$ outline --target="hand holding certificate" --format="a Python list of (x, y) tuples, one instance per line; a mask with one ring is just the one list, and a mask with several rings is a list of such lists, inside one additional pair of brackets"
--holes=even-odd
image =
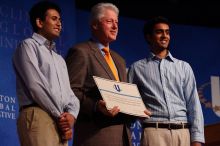
[(148, 118), (150, 117), (143, 112), (146, 110), (147, 110), (143, 102), (137, 87), (135, 84), (133, 84), (122, 82), (115, 81), (93, 76), (93, 77), (98, 88), (104, 101), (106, 102), (106, 105), (107, 109), (111, 109), (115, 106), (118, 106), (120, 110), (120, 112), (136, 116), (144, 117), (148, 117)]

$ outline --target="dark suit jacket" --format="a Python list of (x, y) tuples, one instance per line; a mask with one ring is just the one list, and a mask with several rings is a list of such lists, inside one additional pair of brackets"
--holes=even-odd
[[(76, 45), (69, 50), (66, 60), (67, 65), (69, 74), (71, 87), (73, 91), (80, 100), (80, 112), (77, 119), (74, 130), (74, 146), (84, 145), (87, 146), (93, 145), (94, 146), (106, 146), (110, 145), (119, 146), (129, 146), (128, 141), (130, 141), (130, 134), (129, 129), (125, 126), (130, 120), (130, 116), (120, 113), (114, 117), (109, 117), (104, 115), (100, 112), (96, 110), (96, 102), (101, 99), (101, 96), (96, 85), (94, 81), (93, 76), (97, 76), (108, 79), (115, 80), (114, 76), (105, 60), (105, 59), (98, 48), (96, 43), (92, 41), (88, 41)], [(126, 69), (126, 65), (124, 59), (114, 51), (110, 50), (110, 53), (118, 70), (120, 81), (127, 82)], [(121, 144), (117, 142), (117, 141), (121, 141)]]

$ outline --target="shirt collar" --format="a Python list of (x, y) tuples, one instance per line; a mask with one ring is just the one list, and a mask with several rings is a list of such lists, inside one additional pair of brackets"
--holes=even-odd
[(52, 50), (56, 52), (56, 46), (55, 42), (52, 42), (51, 46), (50, 44), (51, 42), (46, 39), (46, 38), (41, 35), (37, 33), (33, 33), (32, 38), (37, 41), (40, 45), (44, 45), (47, 49)]
[[(149, 59), (153, 60), (157, 60), (160, 61), (163, 59), (158, 58), (155, 54), (151, 52), (149, 56)], [(174, 62), (174, 58), (170, 52), (168, 50), (168, 53), (166, 57), (164, 59), (168, 60), (169, 61)]]
[[(102, 49), (106, 47), (101, 43), (100, 42), (100, 41), (93, 36), (91, 39), (95, 42), (96, 42), (98, 49), (102, 52), (103, 52)], [(108, 47), (109, 49), (109, 46)]]

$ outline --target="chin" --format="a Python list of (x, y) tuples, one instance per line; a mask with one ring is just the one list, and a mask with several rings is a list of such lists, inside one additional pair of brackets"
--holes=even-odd
[(116, 40), (116, 37), (112, 37), (111, 40), (114, 41)]
[(54, 33), (53, 38), (57, 38), (61, 35), (59, 34), (55, 34)]
[(168, 47), (168, 45), (164, 45), (160, 46), (160, 48), (167, 49)]

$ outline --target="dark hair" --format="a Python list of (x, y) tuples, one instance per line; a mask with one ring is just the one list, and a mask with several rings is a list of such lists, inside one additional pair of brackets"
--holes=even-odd
[(156, 16), (158, 17), (153, 17), (155, 18), (151, 19), (144, 24), (144, 26), (143, 30), (144, 36), (149, 35), (147, 34), (152, 34), (154, 26), (159, 23), (164, 23), (168, 25), (169, 27), (170, 25), (170, 24), (167, 18), (160, 16)]
[(61, 11), (61, 10), (58, 5), (52, 2), (48, 1), (41, 1), (39, 2), (34, 5), (33, 6), (29, 12), (30, 22), (35, 33), (36, 32), (38, 31), (38, 28), (36, 24), (36, 19), (38, 18), (43, 21), (44, 20), (45, 20), (47, 10), (50, 9), (55, 9), (60, 15)]

